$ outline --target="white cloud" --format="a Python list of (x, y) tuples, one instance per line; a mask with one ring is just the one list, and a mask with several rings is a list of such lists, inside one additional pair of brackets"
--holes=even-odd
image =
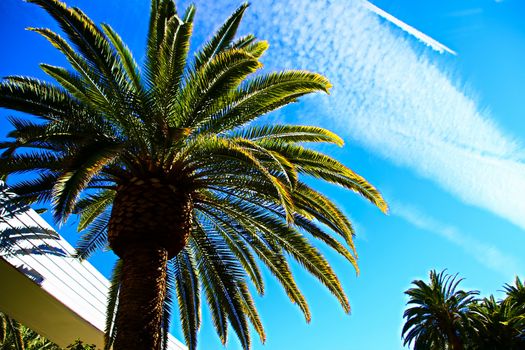
[(446, 239), (452, 243), (462, 248), (466, 253), (470, 255), (482, 265), (494, 271), (499, 273), (509, 280), (513, 278), (519, 271), (522, 271), (521, 266), (516, 258), (506, 254), (494, 246), (486, 244), (470, 236), (463, 234), (455, 227), (443, 224), (430, 217), (423, 214), (416, 208), (399, 203), (395, 203), (392, 207), (392, 214), (404, 219), (420, 229), (434, 233)]
[[(496, 125), (490, 113), (479, 109), (474, 99), (437, 66), (433, 58), (421, 53), (421, 44), (364, 7), (361, 1), (335, 1), (325, 0), (302, 2), (299, 7), (295, 1), (257, 0), (247, 14), (245, 28), (270, 42), (270, 52), (265, 58), (266, 69), (302, 68), (320, 72), (328, 76), (335, 87), (329, 97), (315, 100), (316, 104), (302, 104), (310, 110), (310, 115), (319, 115), (323, 125), (339, 132), (342, 136), (399, 165), (404, 166), (433, 181), (465, 202), (488, 210), (525, 229), (525, 169), (522, 146)], [(198, 7), (198, 18), (209, 33), (224, 17), (224, 3), (207, 2)], [(234, 8), (236, 3), (232, 0), (229, 7)]]

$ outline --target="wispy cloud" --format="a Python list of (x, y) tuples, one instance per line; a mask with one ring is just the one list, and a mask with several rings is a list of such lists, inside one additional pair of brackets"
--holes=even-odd
[(461, 232), (456, 228), (452, 226), (443, 224), (433, 218), (421, 213), (417, 208), (399, 203), (395, 203), (392, 207), (392, 214), (401, 218), (421, 229), (438, 235), (461, 248), (482, 265), (490, 269), (499, 273), (510, 280), (517, 273), (522, 270), (520, 265), (517, 259), (506, 254), (494, 246), (486, 244), (472, 237)]
[(456, 56), (456, 52), (422, 32), (402, 21), (378, 7), (367, 1), (363, 1), (363, 6), (369, 9), (374, 13), (392, 23), (404, 31), (408, 33), (416, 38), (426, 45), (437, 51), (441, 53), (447, 52)]
[[(322, 125), (336, 130), (348, 139), (397, 164), (408, 168), (433, 181), (465, 202), (487, 209), (525, 229), (525, 169), (522, 146), (497, 126), (489, 112), (479, 108), (475, 100), (456, 82), (419, 49), (416, 41), (383, 20), (363, 6), (361, 1), (334, 1), (324, 0), (303, 2), (299, 7), (294, 1), (258, 0), (249, 11), (245, 26), (262, 38), (268, 39), (271, 45), (270, 54), (264, 58), (268, 69), (303, 68), (326, 74), (335, 86), (330, 97), (316, 99), (314, 104), (304, 104), (312, 115), (317, 114), (323, 118)], [(200, 9), (201, 26), (217, 26), (224, 14), (224, 3), (207, 2)], [(236, 7), (233, 0), (230, 8)]]

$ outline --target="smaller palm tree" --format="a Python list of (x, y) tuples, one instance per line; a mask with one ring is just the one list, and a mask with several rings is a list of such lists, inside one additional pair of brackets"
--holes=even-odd
[(31, 329), (21, 324), (6, 314), (0, 312), (0, 350), (96, 350), (95, 345), (84, 344), (81, 340), (77, 340), (64, 349), (47, 339)]
[(522, 314), (525, 314), (525, 286), (518, 276), (516, 276), (515, 285), (506, 284), (504, 287), (504, 291), (505, 291), (507, 295), (506, 299), (511, 303), (513, 303), (515, 307), (520, 309)]
[(489, 298), (485, 298), (481, 301), (473, 304), (471, 307), (472, 312), (471, 317), (471, 350), (496, 350), (501, 349), (512, 350), (525, 349), (525, 318), (523, 312), (523, 306), (518, 304), (509, 296), (505, 299), (497, 302), (495, 298), (492, 294)]
[(20, 350), (24, 348), (23, 338), (20, 325), (16, 321), (5, 314), (0, 313), (0, 350), (13, 349)]
[(476, 291), (469, 291), (457, 290), (458, 285), (464, 279), (458, 279), (456, 275), (447, 274), (445, 270), (439, 273), (432, 269), (430, 273), (430, 283), (420, 280), (415, 280), (411, 283), (416, 286), (404, 292), (410, 297), (407, 305), (411, 306), (404, 312), (405, 324), (402, 330), (402, 336), (404, 340), (404, 345), (413, 345), (414, 350), (437, 349), (443, 349), (458, 350), (465, 349), (465, 342), (469, 325), (469, 307), (475, 300), (475, 296), (480, 293)]
[(60, 347), (32, 330), (22, 325), (12, 318), (5, 314), (0, 312), (0, 350), (60, 350)]

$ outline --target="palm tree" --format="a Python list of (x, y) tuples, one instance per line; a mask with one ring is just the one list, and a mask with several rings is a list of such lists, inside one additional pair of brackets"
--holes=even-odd
[(467, 336), (470, 315), (469, 306), (474, 300), (477, 291), (470, 291), (456, 290), (462, 279), (457, 279), (457, 275), (449, 275), (443, 271), (438, 273), (433, 269), (430, 273), (430, 283), (420, 280), (413, 281), (414, 287), (404, 292), (410, 297), (407, 305), (413, 305), (404, 312), (404, 316), (407, 320), (402, 330), (402, 336), (404, 340), (404, 345), (413, 343), (415, 350), (430, 349), (444, 349), (457, 350), (464, 349), (464, 343)]
[(24, 345), (24, 341), (22, 333), (20, 324), (5, 314), (0, 313), (0, 349), (4, 350), (10, 349), (21, 350), (25, 349)]
[(503, 287), (506, 294), (506, 298), (498, 301), (492, 295), (472, 305), (472, 330), (471, 335), (472, 341), (472, 349), (488, 350), (497, 349), (521, 349), (525, 347), (525, 288), (520, 279), (516, 277), (514, 285), (507, 284)]
[(504, 286), (504, 290), (507, 296), (505, 300), (508, 300), (508, 302), (513, 304), (514, 307), (520, 309), (521, 313), (525, 314), (525, 286), (518, 276), (516, 276), (514, 285), (507, 284)]
[(5, 314), (0, 312), (0, 350), (61, 350), (58, 346), (30, 329), (22, 325), (12, 318)]
[[(310, 321), (309, 306), (295, 283), (287, 258), (296, 260), (334, 294), (347, 313), (351, 308), (337, 277), (324, 257), (312, 244), (309, 238), (320, 240), (343, 256), (357, 269), (351, 222), (329, 198), (307, 185), (303, 177), (313, 177), (356, 191), (385, 212), (388, 208), (378, 191), (363, 178), (333, 158), (306, 147), (307, 142), (325, 142), (342, 146), (343, 142), (336, 134), (318, 127), (294, 125), (266, 125), (255, 121), (261, 116), (295, 101), (303, 95), (320, 91), (328, 92), (330, 84), (323, 76), (305, 71), (288, 71), (250, 76), (261, 68), (260, 57), (269, 45), (251, 35), (235, 39), (235, 34), (247, 5), (240, 6), (190, 61), (188, 54), (195, 8), (191, 6), (179, 16), (173, 0), (152, 0), (145, 64), (141, 70), (118, 34), (107, 23), (97, 27), (79, 8), (70, 8), (56, 0), (27, 0), (42, 7), (57, 21), (68, 40), (46, 28), (30, 28), (51, 42), (69, 61), (73, 70), (46, 64), (40, 66), (58, 85), (23, 76), (8, 76), (0, 85), (0, 106), (34, 115), (39, 121), (12, 118), (11, 140), (4, 142), (0, 174), (37, 173), (34, 177), (11, 185), (12, 189), (28, 202), (51, 201), (55, 219), (61, 223), (74, 213), (79, 215), (79, 229), (83, 234), (78, 245), (78, 257), (85, 258), (98, 248), (108, 245), (120, 259), (118, 296), (115, 324), (116, 334), (114, 349), (159, 349), (169, 321), (170, 301), (177, 299), (184, 336), (190, 349), (195, 349), (200, 319), (201, 291), (210, 309), (214, 326), (222, 341), (226, 342), (229, 322), (245, 350), (250, 348), (249, 323), (253, 325), (263, 342), (265, 334), (248, 285), (250, 281), (261, 295), (265, 291), (260, 269), (260, 262), (277, 278), (290, 298)], [(345, 246), (334, 235), (345, 241)]]
[(513, 300), (508, 297), (504, 300), (498, 301), (492, 295), (488, 298), (484, 298), (481, 302), (475, 303), (471, 306), (472, 311), (471, 342), (472, 346), (468, 349), (481, 350), (496, 350), (501, 349), (516, 350), (525, 348), (525, 317), (522, 307), (519, 307)]
[[(46, 338), (40, 335), (31, 329), (19, 323), (15, 320), (4, 313), (0, 312), (0, 350), (63, 350), (59, 346)], [(95, 346), (84, 344), (82, 341), (78, 340), (65, 348), (68, 350), (95, 350)]]

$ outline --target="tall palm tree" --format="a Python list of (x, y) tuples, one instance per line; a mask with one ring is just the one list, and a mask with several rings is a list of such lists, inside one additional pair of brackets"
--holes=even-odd
[[(114, 349), (159, 349), (168, 322), (170, 299), (177, 299), (185, 338), (190, 349), (195, 349), (200, 320), (201, 290), (211, 311), (213, 323), (222, 341), (226, 342), (229, 322), (245, 350), (250, 348), (249, 323), (264, 341), (264, 331), (248, 285), (249, 280), (260, 294), (265, 290), (260, 270), (260, 262), (277, 278), (290, 298), (310, 321), (309, 306), (295, 283), (288, 261), (289, 257), (297, 261), (334, 294), (347, 313), (351, 308), (337, 277), (321, 253), (311, 244), (309, 237), (320, 240), (346, 258), (357, 269), (352, 227), (347, 217), (331, 200), (308, 185), (302, 177), (309, 176), (343, 186), (360, 194), (385, 212), (387, 206), (378, 191), (363, 178), (333, 158), (306, 147), (307, 142), (323, 142), (342, 145), (343, 141), (335, 134), (320, 127), (253, 123), (260, 116), (294, 102), (303, 95), (319, 91), (329, 92), (330, 84), (323, 76), (305, 71), (288, 71), (250, 76), (261, 68), (260, 58), (269, 45), (251, 35), (234, 38), (247, 4), (240, 6), (190, 60), (188, 54), (195, 10), (192, 5), (179, 16), (173, 0), (152, 0), (145, 62), (141, 70), (119, 35), (107, 24), (97, 25), (77, 8), (70, 8), (56, 0), (27, 0), (42, 7), (57, 21), (68, 40), (46, 28), (30, 28), (51, 42), (69, 61), (73, 70), (46, 64), (40, 66), (58, 85), (22, 76), (7, 77), (0, 85), (0, 106), (34, 115), (40, 120), (10, 118), (14, 129), (7, 135), (13, 139), (0, 144), (4, 150), (0, 174), (37, 173), (35, 177), (11, 185), (12, 189), (28, 202), (51, 200), (55, 219), (62, 222), (74, 213), (80, 215), (79, 228), (83, 233), (78, 246), (78, 257), (85, 258), (98, 248), (108, 245), (120, 259), (118, 301), (115, 323), (116, 335)], [(174, 290), (176, 295), (167, 295), (167, 290)], [(333, 236), (340, 236), (346, 246)]]
[(404, 312), (405, 324), (402, 330), (402, 335), (405, 345), (413, 343), (414, 350), (435, 349), (442, 349), (459, 350), (464, 349), (464, 343), (467, 336), (470, 315), (469, 306), (475, 299), (476, 291), (470, 291), (456, 290), (462, 279), (457, 279), (457, 275), (450, 275), (443, 271), (439, 273), (432, 269), (429, 284), (421, 280), (416, 280), (411, 283), (416, 286), (404, 292), (410, 297), (407, 305), (413, 305)]

